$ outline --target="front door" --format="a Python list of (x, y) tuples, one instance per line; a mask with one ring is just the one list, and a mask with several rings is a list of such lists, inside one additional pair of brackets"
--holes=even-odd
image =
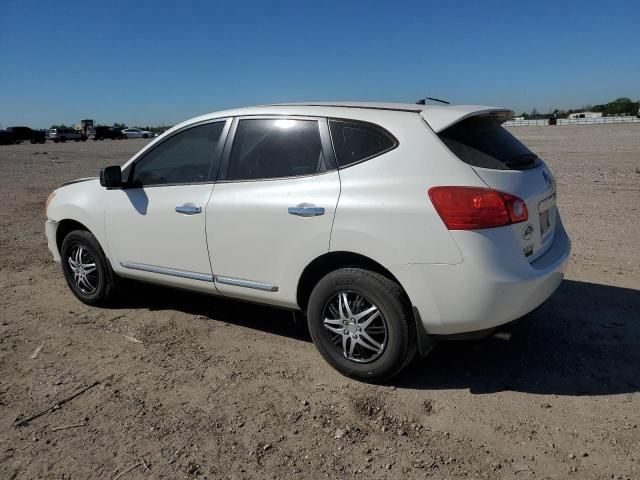
[(161, 142), (138, 158), (125, 170), (126, 186), (122, 189), (110, 190), (105, 219), (108, 246), (114, 270), (124, 276), (207, 291), (215, 291), (206, 240), (205, 224), (206, 206), (214, 187), (213, 181), (219, 165), (227, 122), (223, 120), (202, 124), (181, 130)]
[(303, 270), (311, 261), (329, 250), (331, 230), (340, 189), (339, 177), (329, 139), (326, 119), (294, 117), (258, 118), (237, 118), (232, 128), (233, 143), (227, 142), (220, 178), (214, 189), (207, 210), (207, 236), (217, 290), (224, 295), (292, 307), (296, 306), (297, 282)]

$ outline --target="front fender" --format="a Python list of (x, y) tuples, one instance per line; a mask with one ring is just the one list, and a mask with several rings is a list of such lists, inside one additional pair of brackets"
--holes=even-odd
[(65, 185), (56, 190), (55, 195), (48, 205), (47, 212), (47, 221), (56, 222), (55, 229), (52, 225), (46, 228), (47, 237), (56, 231), (59, 224), (65, 220), (72, 220), (81, 224), (94, 235), (108, 256), (105, 231), (104, 216), (107, 198), (107, 191), (99, 185), (98, 179)]

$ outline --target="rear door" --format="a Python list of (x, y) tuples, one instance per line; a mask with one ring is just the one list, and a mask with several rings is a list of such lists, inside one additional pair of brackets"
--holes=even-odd
[(528, 213), (528, 221), (510, 225), (520, 243), (523, 253), (531, 263), (546, 252), (553, 242), (557, 212), (556, 203), (556, 187), (554, 178), (545, 163), (500, 124), (509, 117), (502, 112), (479, 112), (478, 114), (470, 115), (438, 132), (438, 136), (449, 149), (461, 160), (470, 165), (488, 187), (518, 196), (526, 202)]
[(330, 142), (326, 119), (302, 117), (246, 117), (235, 119), (223, 159), (220, 177), (213, 191), (206, 213), (207, 239), (217, 289), (224, 295), (292, 307), (296, 306), (297, 282), (304, 268), (314, 259), (329, 250), (331, 230), (340, 190), (340, 183)]

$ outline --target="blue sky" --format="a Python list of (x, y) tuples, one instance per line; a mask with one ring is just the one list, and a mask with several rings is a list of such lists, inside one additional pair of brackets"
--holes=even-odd
[(44, 2), (28, 0), (0, 0), (0, 122), (5, 126), (23, 124), (41, 128), (56, 123), (74, 124), (82, 118), (93, 118), (106, 125), (118, 121), (139, 125), (171, 124), (195, 115), (230, 107), (285, 101), (329, 100), (414, 101), (427, 95), (459, 103), (478, 103), (511, 107), (518, 112), (573, 107), (609, 101), (619, 96), (640, 97), (640, 1), (470, 1), (466, 2), (340, 1), (150, 1)]

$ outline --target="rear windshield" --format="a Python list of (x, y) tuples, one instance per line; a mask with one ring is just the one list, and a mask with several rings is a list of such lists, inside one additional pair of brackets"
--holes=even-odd
[(444, 130), (438, 134), (443, 143), (459, 158), (467, 164), (477, 167), (506, 170), (519, 170), (538, 167), (540, 159), (502, 126), (499, 119), (492, 117), (470, 117)]

